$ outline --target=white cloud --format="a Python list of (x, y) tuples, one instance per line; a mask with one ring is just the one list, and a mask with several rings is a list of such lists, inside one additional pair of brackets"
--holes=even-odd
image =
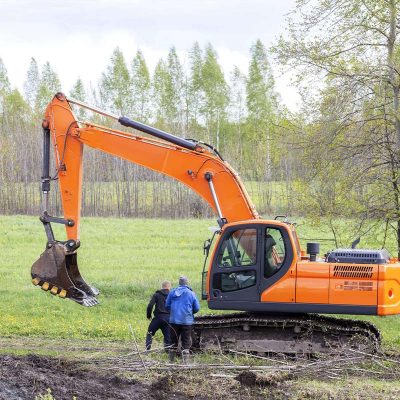
[[(107, 65), (114, 49), (119, 45), (129, 63), (139, 47), (142, 50), (151, 69), (153, 69), (158, 59), (166, 55), (173, 44), (182, 58), (187, 58), (186, 52), (196, 40), (203, 46), (208, 42), (212, 43), (219, 55), (219, 61), (228, 74), (236, 64), (243, 71), (247, 71), (249, 47), (258, 37), (268, 46), (278, 34), (282, 32), (284, 24), (284, 16), (294, 4), (295, 0), (103, 0), (70, 0), (66, 2), (43, 0), (32, 1), (24, 0), (16, 1), (0, 0), (0, 56), (6, 65), (11, 82), (21, 88), (32, 56), (38, 61), (39, 66), (48, 60), (58, 74), (67, 93), (79, 75), (88, 86), (90, 81), (95, 85)], [(293, 99), (296, 95), (294, 90), (287, 87), (289, 80), (285, 76), (276, 80), (283, 99), (290, 107), (294, 107)]]

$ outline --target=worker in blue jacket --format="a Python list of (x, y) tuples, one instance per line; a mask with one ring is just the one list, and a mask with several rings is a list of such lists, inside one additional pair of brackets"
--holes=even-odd
[(179, 277), (179, 286), (171, 290), (166, 300), (165, 307), (170, 313), (170, 319), (169, 317), (170, 327), (171, 349), (169, 353), (170, 361), (174, 361), (178, 346), (179, 338), (181, 339), (182, 357), (184, 363), (188, 363), (190, 354), (189, 352), (192, 344), (192, 326), (194, 322), (194, 314), (200, 310), (200, 305), (196, 295), (188, 285), (189, 284), (188, 279), (184, 276)]

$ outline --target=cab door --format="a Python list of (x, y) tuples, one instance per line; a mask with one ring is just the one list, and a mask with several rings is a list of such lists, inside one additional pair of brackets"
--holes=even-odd
[(223, 301), (259, 301), (260, 297), (259, 288), (261, 253), (260, 255), (260, 237), (261, 229), (259, 225), (251, 224), (246, 225), (236, 225), (227, 229), (218, 244), (212, 266), (210, 280), (210, 300), (214, 302)]
[(295, 302), (296, 271), (295, 270), (296, 264), (294, 263), (295, 257), (294, 247), (290, 239), (290, 232), (287, 226), (280, 224), (266, 224), (262, 226), (261, 239), (261, 249), (262, 255), (260, 281), (259, 286), (261, 294), (261, 302)]

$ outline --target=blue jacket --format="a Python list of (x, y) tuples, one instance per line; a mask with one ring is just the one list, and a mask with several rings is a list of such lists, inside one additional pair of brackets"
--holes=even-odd
[(179, 286), (179, 287), (172, 289), (167, 298), (165, 304), (165, 308), (170, 311), (170, 317), (169, 322), (174, 324), (187, 325), (192, 325), (194, 321), (194, 314), (198, 312), (200, 308), (199, 302), (195, 294), (189, 286)]

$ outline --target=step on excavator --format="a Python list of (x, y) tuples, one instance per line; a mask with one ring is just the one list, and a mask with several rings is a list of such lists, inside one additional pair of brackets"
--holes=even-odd
[[(72, 300), (84, 306), (96, 306), (99, 291), (83, 279), (79, 271), (77, 260), (81, 207), (83, 147), (88, 146), (137, 164), (173, 178), (189, 187), (204, 199), (216, 213), (218, 225), (212, 238), (204, 244), (205, 259), (202, 276), (202, 295), (211, 310), (229, 310), (229, 313), (199, 316), (195, 321), (194, 344), (199, 348), (212, 350), (260, 353), (312, 354), (345, 352), (349, 349), (360, 351), (376, 351), (380, 345), (380, 334), (374, 325), (365, 321), (323, 316), (319, 314), (382, 315), (400, 314), (400, 263), (384, 250), (345, 248), (333, 250), (324, 257), (319, 257), (319, 243), (307, 243), (307, 251), (302, 251), (294, 225), (283, 216), (270, 220), (260, 218), (238, 175), (213, 147), (205, 143), (182, 138), (125, 117), (120, 117), (57, 93), (47, 107), (43, 123), (43, 174), (42, 178), (43, 212), (40, 218), (47, 236), (46, 248), (31, 269), (32, 283), (53, 295)], [(89, 122), (78, 121), (72, 109), (74, 105), (118, 121), (122, 126), (142, 132), (146, 135), (112, 129)], [(58, 180), (64, 217), (52, 217), (48, 211), (48, 199), (51, 180)], [(52, 222), (65, 225), (67, 241), (56, 240), (51, 226)], [(56, 174), (50, 177), (50, 160), (51, 144), (55, 154)]]

